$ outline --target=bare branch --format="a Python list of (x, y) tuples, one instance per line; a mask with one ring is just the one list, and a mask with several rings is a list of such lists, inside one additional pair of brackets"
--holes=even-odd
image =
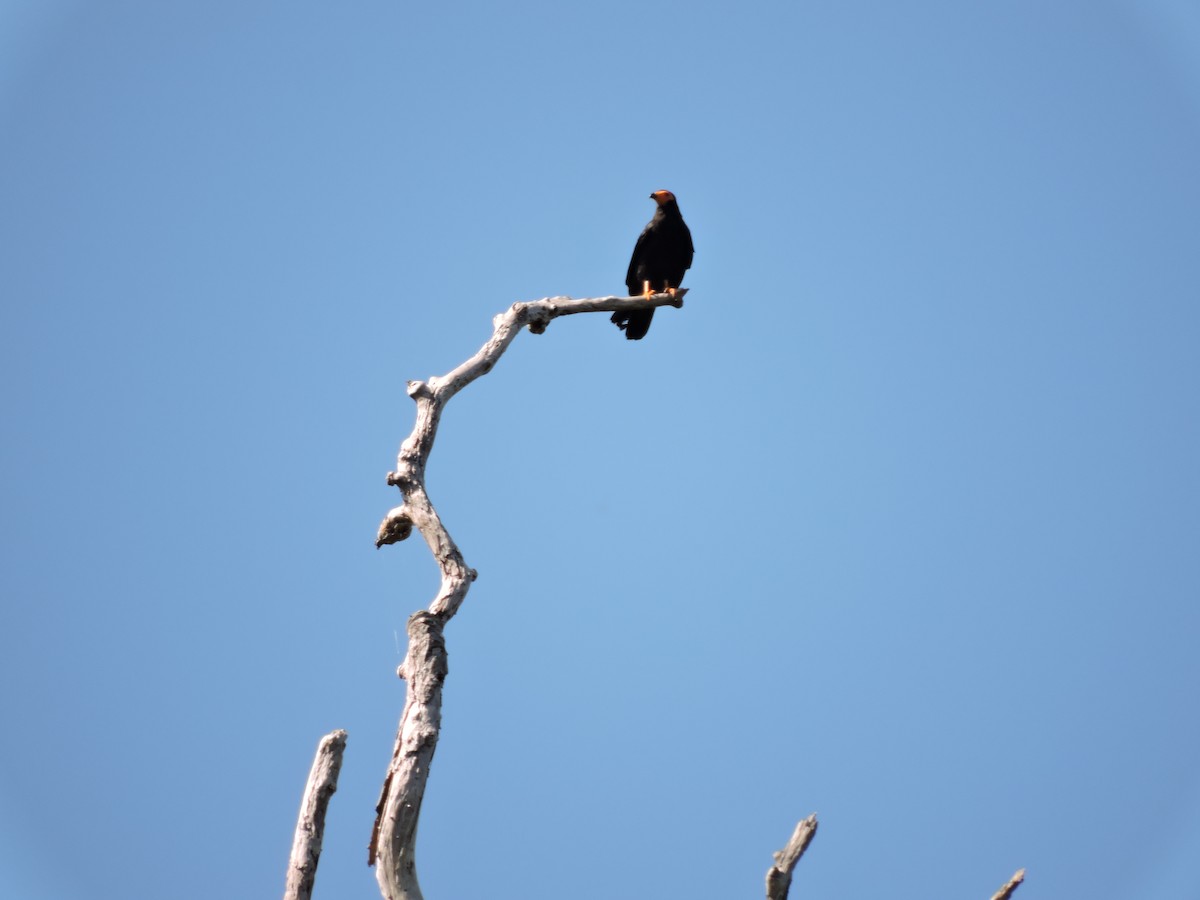
[(440, 732), (442, 685), (448, 670), (441, 618), (423, 609), (409, 618), (409, 647), (401, 672), (408, 682), (408, 691), (390, 766), (382, 789), (369, 852), (369, 864), (379, 863), (376, 874), (383, 896), (389, 900), (418, 900), (422, 897), (416, 873), (414, 856), (417, 825), (427, 777)]
[(427, 611), (417, 612), (409, 621), (409, 649), (399, 674), (408, 680), (408, 691), (369, 846), (368, 861), (372, 866), (378, 861), (376, 876), (385, 900), (422, 900), (414, 863), (416, 826), (431, 761), (439, 735), (442, 686), (447, 670), (442, 628), (457, 612), (478, 573), (469, 568), (426, 493), (424, 475), (445, 404), (469, 383), (490, 372), (523, 327), (540, 334), (554, 318), (588, 312), (636, 311), (663, 306), (683, 307), (684, 288), (672, 294), (657, 294), (650, 297), (550, 298), (516, 304), (493, 319), (493, 334), (473, 356), (444, 376), (408, 383), (407, 392), (417, 405), (415, 426), (400, 448), (395, 471), (388, 474), (388, 483), (401, 489), (404, 502), (387, 513), (377, 532), (376, 547), (402, 541), (417, 527), (430, 549), (442, 573), (440, 586)]
[(322, 846), (325, 817), (329, 802), (336, 789), (348, 733), (343, 730), (337, 730), (323, 737), (319, 744), (304, 792), (290, 856), (284, 896), (284, 900), (310, 900)]
[[(591, 312), (634, 312), (662, 306), (682, 307), (685, 288), (671, 294), (657, 294), (649, 297), (549, 298), (517, 304), (493, 318), (493, 334), (474, 355), (445, 375), (407, 383), (407, 394), (416, 402), (416, 420), (412, 431), (400, 446), (396, 470), (388, 474), (388, 483), (399, 488), (404, 501), (385, 515), (376, 536), (376, 547), (407, 540), (415, 526), (428, 545), (442, 574), (440, 586), (428, 609), (415, 612), (408, 621), (409, 648), (398, 674), (407, 681), (408, 688), (391, 759), (381, 792), (367, 856), (385, 900), (423, 900), (415, 866), (415, 845), (418, 822), (429, 771), (440, 734), (442, 690), (448, 667), (443, 631), (447, 622), (457, 613), (477, 573), (468, 566), (430, 500), (425, 487), (425, 471), (445, 406), (460, 390), (491, 371), (517, 335), (526, 325), (535, 334), (543, 333), (551, 321), (562, 316)], [(767, 900), (787, 900), (794, 870), (818, 829), (816, 814), (799, 822), (786, 846), (774, 854), (774, 863), (765, 876)], [(1022, 869), (992, 900), (1008, 900), (1025, 875)]]
[(1002, 887), (997, 893), (993, 895), (992, 900), (1009, 900), (1012, 896), (1018, 886), (1023, 882), (1025, 875), (1025, 869), (1023, 868), (1018, 870), (1012, 877), (1009, 882)]
[(793, 870), (804, 853), (817, 831), (818, 824), (815, 812), (807, 818), (799, 822), (785, 847), (773, 854), (774, 863), (768, 871), (766, 877), (766, 892), (767, 900), (786, 900), (789, 893)]

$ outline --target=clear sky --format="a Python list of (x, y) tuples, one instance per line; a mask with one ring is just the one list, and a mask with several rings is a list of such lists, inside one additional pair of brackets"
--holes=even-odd
[(403, 382), (449, 371), (488, 338), (492, 316), (517, 300), (621, 292), (628, 256), (659, 187), (675, 191), (697, 247), (685, 308), (660, 311), (646, 340), (627, 343), (603, 315), (575, 317), (518, 338), (498, 367), (449, 405), (429, 473), (430, 494), (480, 579), (451, 626), (444, 726), (421, 822), (418, 867), (427, 898), (753, 897), (796, 820), (816, 810), (822, 828), (797, 872), (797, 896), (987, 898), (1021, 865), (1030, 873), (1018, 898), (1193, 898), (1200, 845), (1200, 9), (1193, 0), (485, 3), (0, 1), (0, 717), (0, 896), (16, 898), (256, 898), (280, 893), (300, 793), (319, 737), (341, 727), (350, 737), (317, 882), (318, 898), (378, 897), (365, 848), (405, 689), (395, 677), (408, 615), (432, 599), (437, 572), (422, 541), (374, 550), (375, 527), (399, 496), (383, 480), (414, 420)]

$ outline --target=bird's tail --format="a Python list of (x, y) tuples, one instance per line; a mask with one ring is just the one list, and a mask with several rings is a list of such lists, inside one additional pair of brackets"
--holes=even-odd
[(625, 332), (625, 337), (630, 340), (640, 340), (648, 333), (654, 314), (654, 309), (627, 312), (614, 312), (610, 320)]

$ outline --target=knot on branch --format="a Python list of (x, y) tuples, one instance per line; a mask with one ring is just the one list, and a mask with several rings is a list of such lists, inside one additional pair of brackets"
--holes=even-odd
[(401, 460), (402, 466), (400, 470), (394, 471), (388, 471), (386, 479), (386, 483), (390, 486), (398, 487), (402, 491), (406, 491), (414, 481), (413, 467), (409, 461), (405, 460)]
[(432, 397), (432, 392), (428, 384), (419, 380), (411, 380), (407, 382), (406, 391), (411, 398), (415, 399)]
[(544, 300), (537, 303), (526, 305), (525, 310), (526, 323), (531, 333), (540, 335), (546, 331), (549, 323), (554, 316), (555, 307), (553, 303)]
[(407, 539), (411, 534), (413, 526), (413, 522), (405, 506), (401, 505), (392, 509), (387, 513), (378, 530), (375, 545), (377, 549), (385, 544), (393, 544)]

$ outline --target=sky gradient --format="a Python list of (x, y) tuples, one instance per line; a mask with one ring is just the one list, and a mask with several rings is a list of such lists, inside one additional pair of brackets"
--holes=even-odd
[(0, 743), (0, 897), (251, 898), (280, 893), (302, 787), (320, 735), (344, 727), (350, 736), (316, 883), (316, 897), (378, 897), (365, 848), (405, 689), (396, 678), (407, 616), (433, 599), (437, 570), (420, 539), (375, 551), (375, 528), (399, 495), (383, 481), (414, 415), (404, 382), (450, 371), (489, 337), (492, 316), (519, 300), (618, 293), (654, 189), (674, 191), (697, 246), (684, 309), (659, 311), (647, 339), (628, 343), (603, 315), (571, 317), (516, 340), (495, 370), (449, 404), (428, 473), (429, 494), (479, 579), (449, 629), (444, 723), (421, 822), (417, 865), (427, 898), (759, 897), (772, 853), (813, 810), (822, 823), (793, 883), (802, 897), (988, 897), (1020, 866), (1029, 869), (1018, 899), (1192, 897), (1200, 842), (1200, 409), (1200, 11), (1189, 1), (790, 3), (158, 3), (0, 0), (0, 528), (0, 710), (9, 738)]

